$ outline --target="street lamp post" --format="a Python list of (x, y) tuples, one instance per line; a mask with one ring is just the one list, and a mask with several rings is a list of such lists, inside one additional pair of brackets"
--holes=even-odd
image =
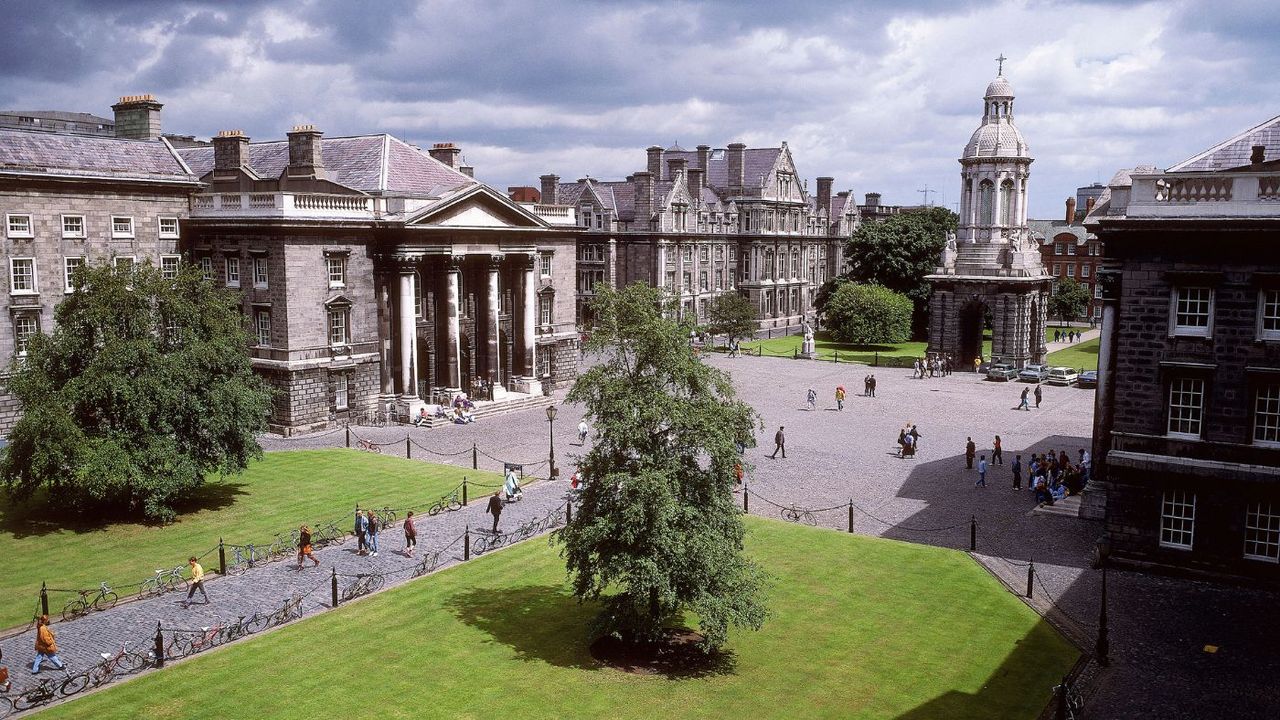
[(558, 477), (558, 472), (555, 462), (554, 437), (554, 423), (557, 413), (557, 409), (555, 405), (551, 405), (546, 408), (546, 414), (549, 424), (549, 437), (550, 441), (549, 460), (549, 477), (552, 478)]

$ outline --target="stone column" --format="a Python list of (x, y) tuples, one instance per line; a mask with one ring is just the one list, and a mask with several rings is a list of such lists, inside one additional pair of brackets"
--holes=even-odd
[(1079, 516), (1088, 519), (1105, 520), (1107, 503), (1106, 464), (1114, 418), (1116, 343), (1119, 331), (1119, 308), (1121, 293), (1121, 272), (1117, 269), (1107, 268), (1098, 270), (1096, 280), (1103, 285), (1103, 313), (1101, 329), (1097, 376), (1098, 380), (1095, 395), (1095, 418), (1091, 449), (1091, 464), (1089, 478), (1083, 493)]
[(392, 309), (389, 272), (383, 267), (376, 277), (376, 292), (378, 308), (379, 356), (380, 362), (380, 393), (378, 399), (380, 407), (385, 410), (393, 405), (395, 400), (392, 342)]
[(488, 288), (486, 306), (486, 329), (487, 353), (485, 366), (489, 375), (486, 379), (493, 382), (493, 398), (497, 399), (506, 393), (505, 387), (499, 383), (501, 371), (501, 350), (499, 340), (499, 313), (500, 307), (499, 284), (499, 273), (502, 261), (502, 255), (490, 255), (488, 267)]
[(531, 253), (526, 256), (522, 274), (522, 321), (519, 328), (521, 353), (520, 378), (513, 383), (518, 391), (531, 394), (542, 394), (542, 388), (536, 374), (536, 366), (537, 278), (537, 255)]
[(417, 393), (417, 356), (415, 298), (415, 274), (418, 267), (418, 258), (413, 257), (398, 258), (397, 270), (399, 275), (397, 302), (397, 316), (399, 347), (400, 381), (400, 395), (397, 407), (399, 414), (405, 417), (412, 417), (423, 404)]
[(461, 391), (460, 344), (460, 277), (462, 256), (451, 256), (446, 269), (446, 374), (447, 388), (453, 392)]

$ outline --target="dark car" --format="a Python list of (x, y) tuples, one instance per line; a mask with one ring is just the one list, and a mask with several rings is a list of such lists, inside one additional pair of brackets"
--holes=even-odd
[(1077, 387), (1084, 388), (1097, 388), (1098, 372), (1095, 370), (1088, 370), (1080, 373), (1077, 382)]

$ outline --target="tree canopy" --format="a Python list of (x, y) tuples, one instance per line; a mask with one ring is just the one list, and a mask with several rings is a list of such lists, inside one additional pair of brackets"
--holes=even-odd
[(708, 318), (707, 331), (715, 335), (727, 335), (730, 341), (751, 335), (758, 329), (757, 308), (745, 297), (736, 293), (725, 293), (714, 297), (708, 309)]
[(832, 295), (827, 305), (826, 325), (835, 341), (859, 344), (888, 344), (905, 342), (910, 339), (913, 304), (906, 296), (878, 285), (870, 285), (849, 282), (839, 286)]
[(947, 233), (957, 228), (957, 215), (946, 208), (934, 207), (922, 211), (901, 213), (881, 221), (863, 223), (846, 244), (845, 257), (849, 269), (845, 276), (856, 282), (880, 285), (905, 295), (913, 302), (915, 310), (914, 326), (918, 329), (924, 328), (926, 307), (930, 294), (930, 285), (924, 278), (939, 266), (940, 255), (945, 246)]
[(0, 462), (0, 477), (12, 498), (26, 500), (43, 487), (54, 510), (130, 515), (163, 521), (173, 518), (174, 504), (202, 483), (207, 472), (236, 473), (261, 452), (255, 436), (264, 429), (270, 405), (269, 388), (252, 371), (246, 349), (249, 342), (238, 295), (210, 284), (195, 267), (183, 266), (176, 278), (168, 279), (149, 264), (126, 270), (106, 264), (78, 269), (73, 279), (77, 288), (56, 307), (53, 333), (31, 337), (25, 357), (15, 357), (9, 389), (22, 404), (23, 414), (9, 435), (9, 446)]
[(1055, 289), (1049, 301), (1047, 310), (1050, 315), (1055, 315), (1065, 322), (1070, 322), (1086, 313), (1089, 300), (1089, 293), (1087, 287), (1078, 282), (1073, 278), (1068, 277), (1057, 280)]
[(573, 520), (556, 533), (576, 597), (604, 600), (597, 630), (636, 642), (659, 640), (665, 629), (680, 622), (685, 609), (696, 614), (709, 649), (724, 643), (730, 626), (758, 629), (766, 618), (761, 571), (742, 554), (744, 529), (733, 494), (735, 464), (741, 461), (734, 443), (751, 437), (759, 419), (749, 405), (737, 399), (727, 374), (696, 359), (686, 341), (689, 326), (676, 321), (676, 308), (656, 290), (636, 283), (620, 291), (601, 287), (594, 306), (598, 323), (587, 346), (605, 359), (581, 375), (566, 399), (585, 405), (600, 436), (578, 466), (586, 482)]

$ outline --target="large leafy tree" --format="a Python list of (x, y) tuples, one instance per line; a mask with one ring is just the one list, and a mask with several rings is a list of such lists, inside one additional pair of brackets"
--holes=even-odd
[(157, 522), (173, 519), (174, 504), (202, 483), (207, 472), (236, 473), (261, 451), (254, 436), (264, 430), (270, 403), (269, 389), (250, 367), (247, 336), (238, 296), (203, 279), (197, 269), (185, 266), (175, 279), (166, 279), (150, 263), (128, 271), (106, 264), (78, 269), (74, 279), (78, 288), (57, 306), (53, 334), (32, 337), (25, 358), (15, 359), (9, 388), (21, 403), (24, 413), (9, 435), (10, 444), (0, 463), (0, 475), (10, 495), (23, 501), (44, 487), (53, 510), (83, 513), (138, 516)]
[(1047, 310), (1050, 315), (1056, 316), (1064, 322), (1070, 322), (1086, 313), (1089, 300), (1089, 293), (1087, 287), (1081, 284), (1074, 279), (1068, 277), (1059, 279), (1049, 301)]
[(602, 288), (594, 304), (598, 323), (588, 347), (605, 359), (579, 377), (567, 400), (584, 404), (601, 436), (578, 466), (587, 480), (573, 521), (556, 533), (576, 597), (604, 601), (597, 630), (637, 643), (659, 640), (666, 628), (679, 624), (686, 609), (696, 614), (709, 649), (724, 643), (730, 626), (758, 629), (766, 618), (760, 570), (742, 554), (744, 529), (732, 491), (738, 457), (734, 442), (750, 437), (759, 418), (747, 404), (736, 399), (728, 375), (696, 359), (685, 340), (689, 327), (676, 321), (675, 304), (665, 303), (657, 290), (636, 284), (619, 291)]
[(878, 222), (863, 223), (846, 244), (845, 257), (849, 269), (845, 276), (856, 282), (881, 285), (891, 290), (904, 294), (912, 300), (915, 310), (913, 325), (917, 331), (922, 331), (927, 321), (926, 311), (931, 285), (923, 278), (935, 271), (946, 242), (946, 234), (957, 229), (957, 215), (946, 208), (933, 207), (921, 211), (902, 213)]
[(715, 335), (726, 335), (731, 343), (736, 339), (752, 335), (758, 329), (757, 308), (745, 297), (736, 293), (725, 293), (714, 298), (709, 306), (707, 315), (708, 319), (707, 331)]
[(840, 342), (861, 344), (900, 343), (910, 339), (913, 304), (906, 296), (878, 285), (868, 285), (850, 282), (842, 285), (833, 293), (827, 306), (827, 326), (834, 339)]

